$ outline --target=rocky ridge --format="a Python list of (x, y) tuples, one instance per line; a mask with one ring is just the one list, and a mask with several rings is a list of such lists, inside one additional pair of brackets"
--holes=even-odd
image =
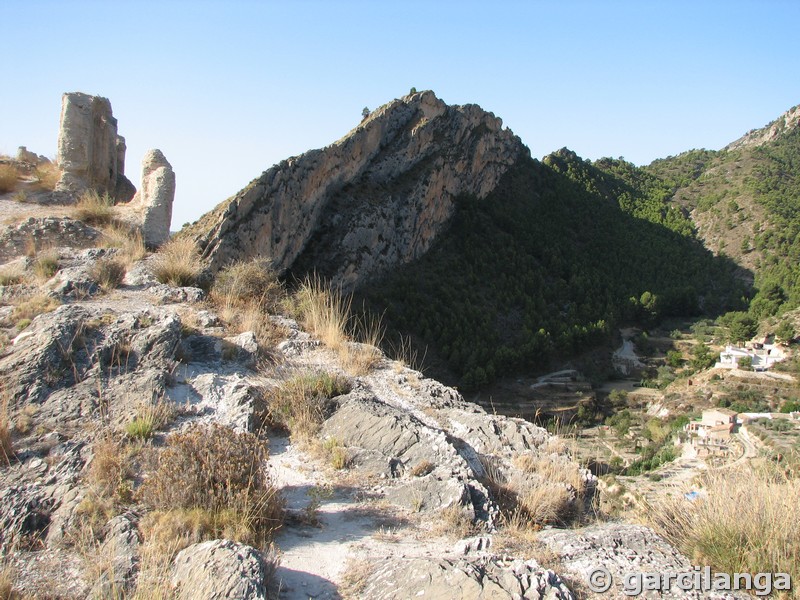
[(800, 104), (790, 109), (774, 121), (762, 128), (752, 130), (737, 140), (726, 146), (723, 150), (729, 151), (749, 147), (757, 147), (767, 143), (775, 139), (789, 129), (800, 126)]
[(358, 126), (335, 144), (278, 163), (184, 232), (197, 240), (212, 272), (233, 261), (260, 256), (270, 258), (278, 271), (312, 269), (349, 289), (395, 265), (406, 263), (425, 253), (453, 213), (455, 198), (462, 194), (483, 197), (490, 192), (511, 165), (528, 152), (519, 139), (498, 118), (475, 105), (448, 106), (431, 92), (420, 92), (398, 99), (374, 111)]

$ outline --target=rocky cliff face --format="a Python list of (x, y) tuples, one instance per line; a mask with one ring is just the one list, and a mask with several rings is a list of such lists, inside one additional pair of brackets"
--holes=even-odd
[(257, 256), (270, 257), (279, 271), (312, 269), (350, 288), (393, 266), (413, 260), (426, 252), (454, 211), (454, 199), (461, 194), (485, 197), (513, 163), (528, 151), (511, 131), (502, 128), (502, 120), (474, 105), (448, 106), (431, 92), (421, 92), (396, 100), (375, 111), (345, 137), (325, 148), (282, 161), (204, 217), (187, 232), (198, 240), (213, 272), (232, 261)]
[(117, 200), (129, 201), (135, 190), (124, 174), (126, 146), (124, 138), (117, 133), (117, 120), (113, 116), (110, 101), (105, 98), (77, 92), (63, 94), (58, 145), (57, 162), (63, 173), (56, 189), (60, 191), (81, 192), (89, 187), (103, 193), (108, 193)]
[(724, 150), (734, 150), (749, 146), (754, 147), (760, 146), (775, 139), (783, 133), (792, 128), (800, 126), (800, 105), (794, 107), (766, 126), (760, 129), (756, 129), (752, 130), (737, 140), (725, 147)]

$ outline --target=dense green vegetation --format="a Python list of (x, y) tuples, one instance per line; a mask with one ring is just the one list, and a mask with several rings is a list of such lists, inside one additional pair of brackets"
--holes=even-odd
[[(748, 308), (748, 317), (755, 326), (761, 320), (800, 306), (800, 127), (785, 129), (782, 134), (765, 144), (717, 152), (697, 150), (654, 162), (643, 170), (674, 192), (688, 208), (696, 209), (708, 222), (707, 235), (721, 239), (719, 246), (727, 254), (737, 259), (752, 253), (752, 261), (755, 267), (755, 294)], [(735, 243), (724, 244), (729, 234), (735, 228), (742, 229)]]
[(773, 315), (785, 310), (800, 306), (800, 128), (794, 128), (772, 142), (754, 149), (753, 154), (757, 161), (753, 174), (746, 182), (754, 194), (756, 201), (765, 208), (770, 218), (771, 226), (755, 237), (754, 243), (764, 254), (762, 268), (757, 278), (758, 293), (751, 304), (751, 312), (757, 318)]
[(449, 229), (424, 257), (369, 285), (362, 291), (370, 305), (385, 313), (389, 326), (412, 335), (444, 361), (463, 388), (477, 388), (504, 374), (545, 369), (552, 360), (573, 355), (605, 340), (619, 323), (651, 324), (665, 316), (715, 314), (736, 307), (744, 292), (733, 276), (733, 264), (728, 260), (714, 257), (695, 239), (689, 218), (669, 203), (670, 187), (657, 177), (621, 160), (604, 159), (593, 164), (564, 149), (540, 161), (525, 159), (508, 172), (497, 189), (484, 199), (460, 198)]

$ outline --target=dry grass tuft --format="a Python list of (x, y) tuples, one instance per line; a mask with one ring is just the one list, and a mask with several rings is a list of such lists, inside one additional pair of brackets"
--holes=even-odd
[(136, 416), (126, 425), (125, 430), (126, 434), (129, 438), (145, 440), (150, 439), (156, 431), (160, 430), (168, 424), (173, 421), (177, 413), (175, 405), (170, 401), (162, 399), (152, 403), (144, 403), (138, 407)]
[(476, 533), (476, 528), (472, 519), (462, 505), (456, 504), (452, 504), (437, 513), (437, 519), (433, 533), (437, 535), (444, 536), (460, 540)]
[(21, 283), (25, 280), (25, 275), (22, 267), (18, 265), (6, 267), (0, 270), (0, 286), (16, 285)]
[(47, 191), (53, 191), (61, 176), (61, 172), (54, 160), (50, 162), (45, 162), (38, 165), (35, 170), (36, 185), (40, 190)]
[(307, 278), (300, 286), (294, 296), (293, 309), (298, 318), (305, 328), (314, 334), (324, 344), (338, 354), (344, 368), (351, 374), (357, 376), (366, 374), (381, 361), (381, 353), (377, 348), (383, 339), (384, 329), (380, 318), (370, 317), (351, 317), (352, 297), (343, 295), (340, 290), (331, 289), (317, 276)]
[(114, 200), (107, 193), (102, 195), (94, 190), (86, 190), (80, 197), (73, 211), (74, 218), (94, 226), (99, 226), (110, 225), (114, 220), (115, 215)]
[(96, 261), (90, 270), (90, 275), (105, 292), (116, 288), (122, 283), (126, 273), (126, 266), (122, 259), (114, 258), (104, 258)]
[(334, 437), (325, 439), (320, 445), (320, 451), (330, 466), (337, 470), (341, 470), (349, 468), (352, 462), (353, 458), (347, 447), (343, 445), (339, 439)]
[(282, 521), (282, 500), (264, 468), (268, 455), (266, 444), (255, 435), (248, 433), (237, 433), (227, 427), (213, 426), (195, 426), (184, 433), (170, 435), (159, 457), (158, 468), (145, 481), (140, 490), (143, 503), (153, 510), (145, 534), (162, 545), (185, 539), (200, 540), (224, 537), (257, 546), (265, 546)]
[(173, 238), (164, 244), (154, 256), (152, 266), (154, 276), (162, 283), (177, 287), (183, 287), (195, 285), (202, 269), (202, 263), (196, 245), (191, 239), (184, 237), (180, 238)]
[(96, 493), (101, 496), (112, 497), (119, 492), (121, 487), (128, 487), (128, 482), (133, 476), (130, 461), (130, 456), (123, 445), (108, 437), (96, 442), (93, 448), (93, 456), (88, 473), (88, 481)]
[(433, 471), (435, 467), (435, 464), (429, 461), (425, 460), (417, 464), (409, 471), (409, 475), (413, 477), (421, 477), (427, 475)]
[(4, 389), (0, 391), (0, 460), (7, 465), (10, 465), (12, 456), (14, 456), (11, 432), (9, 406), (10, 396), (8, 390)]
[(37, 278), (41, 281), (46, 281), (53, 277), (60, 267), (59, 262), (59, 255), (57, 250), (53, 249), (49, 249), (37, 253), (33, 263), (33, 270)]
[(347, 342), (347, 332), (351, 302), (339, 292), (328, 288), (318, 276), (306, 278), (294, 295), (294, 310), (303, 326), (317, 337), (323, 343), (330, 348), (337, 351)]
[(221, 270), (216, 277), (210, 293), (211, 300), (217, 307), (219, 315), (226, 325), (237, 333), (252, 331), (255, 335), (260, 349), (274, 346), (284, 334), (269, 318), (269, 312), (273, 311), (283, 302), (285, 295), (282, 287), (271, 268), (270, 261), (262, 258), (257, 258), (253, 260), (237, 262)]
[(374, 573), (375, 569), (375, 565), (370, 561), (363, 559), (356, 559), (350, 558), (346, 564), (339, 589), (344, 599), (351, 599), (362, 598), (362, 595)]
[(320, 425), (333, 408), (331, 398), (350, 392), (350, 383), (340, 376), (327, 373), (312, 373), (295, 376), (287, 380), (280, 386), (269, 391), (266, 395), (268, 413), (267, 418), (272, 424), (284, 427), (290, 431), (292, 439), (300, 443), (312, 441), (318, 433)]
[(283, 298), (283, 290), (271, 266), (271, 261), (264, 258), (257, 258), (247, 261), (240, 261), (226, 267), (217, 274), (211, 291), (211, 298), (219, 306), (241, 307), (256, 303), (268, 311), (274, 311)]
[[(648, 507), (646, 517), (657, 531), (675, 545), (696, 564), (708, 565), (722, 572), (735, 573), (788, 573), (793, 581), (800, 581), (800, 514), (797, 510), (795, 501), (800, 495), (800, 480), (786, 475), (770, 464), (762, 467), (709, 472), (703, 481), (704, 495), (690, 502), (680, 493)], [(800, 590), (795, 588), (792, 598), (800, 598)]]
[(12, 565), (4, 564), (0, 569), (0, 600), (20, 600), (22, 597), (17, 594), (14, 589), (15, 574)]
[(527, 453), (516, 456), (513, 462), (516, 467), (525, 473), (537, 475), (543, 479), (551, 482), (563, 484), (575, 491), (576, 495), (583, 496), (586, 491), (586, 481), (579, 465), (563, 456), (539, 456)]
[(17, 301), (11, 315), (11, 325), (17, 327), (17, 329), (25, 329), (20, 325), (24, 323), (30, 324), (31, 320), (37, 316), (54, 310), (61, 304), (58, 300), (46, 294), (37, 294)]
[(11, 165), (0, 165), (0, 194), (12, 192), (16, 189), (18, 182), (18, 174), (16, 169)]
[(136, 228), (131, 228), (126, 225), (118, 223), (112, 223), (102, 229), (102, 244), (104, 247), (119, 248), (121, 251), (117, 256), (122, 259), (127, 267), (147, 256), (147, 252), (142, 234), (140, 230)]
[(578, 466), (563, 457), (540, 457), (523, 455), (514, 459), (517, 471), (507, 475), (488, 458), (481, 459), (486, 473), (485, 482), (501, 509), (505, 518), (525, 522), (527, 526), (535, 528), (550, 524), (564, 525), (581, 515), (585, 491), (585, 484)]

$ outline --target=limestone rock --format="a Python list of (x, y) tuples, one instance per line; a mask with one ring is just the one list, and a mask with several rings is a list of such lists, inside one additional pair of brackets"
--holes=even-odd
[(267, 585), (274, 569), (273, 565), (269, 562), (254, 548), (226, 540), (213, 540), (190, 546), (179, 553), (174, 562), (172, 582), (179, 600), (220, 600), (230, 598), (242, 600), (267, 599)]
[(429, 91), (407, 96), (379, 108), (341, 140), (321, 150), (313, 150), (272, 167), (235, 196), (218, 207), (185, 232), (197, 239), (213, 272), (235, 260), (261, 256), (270, 258), (278, 271), (314, 271), (350, 289), (370, 277), (424, 255), (452, 215), (456, 196), (466, 194), (482, 198), (492, 191), (508, 168), (527, 152), (519, 139), (502, 125), (501, 120), (474, 105), (448, 106)]
[(62, 172), (61, 178), (56, 187), (56, 191), (79, 193), (88, 188), (110, 195), (120, 201), (128, 201), (130, 197), (116, 197), (118, 189), (126, 189), (124, 182), (124, 141), (119, 138), (117, 130), (117, 120), (113, 117), (111, 105), (108, 99), (76, 92), (63, 94), (58, 144), (57, 163)]
[(32, 242), (38, 248), (68, 247), (75, 248), (88, 248), (96, 246), (102, 234), (95, 228), (68, 217), (30, 217), (21, 223), (0, 228), (0, 261), (4, 262), (12, 258), (24, 255)]
[(142, 228), (145, 243), (150, 247), (158, 247), (169, 239), (173, 203), (175, 191), (175, 174), (170, 164), (160, 150), (154, 149), (147, 152), (142, 163), (142, 176), (140, 190), (132, 203), (138, 205), (137, 210), (141, 211)]
[(474, 560), (441, 558), (387, 559), (380, 562), (359, 597), (381, 600), (398, 600), (417, 597), (433, 600), (449, 600), (455, 598), (467, 600), (501, 599), (516, 600), (525, 599), (570, 600), (574, 597), (564, 582), (553, 572), (542, 568), (533, 560), (525, 561), (517, 560), (507, 563), (496, 557), (489, 556)]
[[(542, 543), (558, 557), (566, 569), (577, 574), (588, 584), (592, 573), (599, 567), (606, 569), (613, 579), (614, 588), (621, 596), (624, 592), (623, 587), (626, 575), (640, 573), (684, 573), (692, 571), (692, 564), (685, 556), (650, 529), (640, 525), (617, 523), (602, 523), (581, 529), (556, 530), (552, 529), (537, 533), (537, 540)], [(668, 598), (749, 598), (745, 593), (711, 593), (704, 595), (673, 588), (668, 592), (659, 593), (647, 592), (641, 597)]]
[(140, 537), (135, 524), (128, 515), (119, 515), (110, 520), (106, 525), (106, 532), (105, 539), (100, 549), (100, 555), (110, 560), (109, 568), (102, 573), (96, 582), (89, 596), (94, 599), (111, 598), (130, 588), (138, 568)]
[(756, 147), (767, 143), (775, 139), (784, 133), (792, 129), (800, 126), (800, 105), (794, 107), (766, 126), (760, 129), (752, 130), (739, 139), (726, 146), (724, 150), (734, 150), (746, 147)]

